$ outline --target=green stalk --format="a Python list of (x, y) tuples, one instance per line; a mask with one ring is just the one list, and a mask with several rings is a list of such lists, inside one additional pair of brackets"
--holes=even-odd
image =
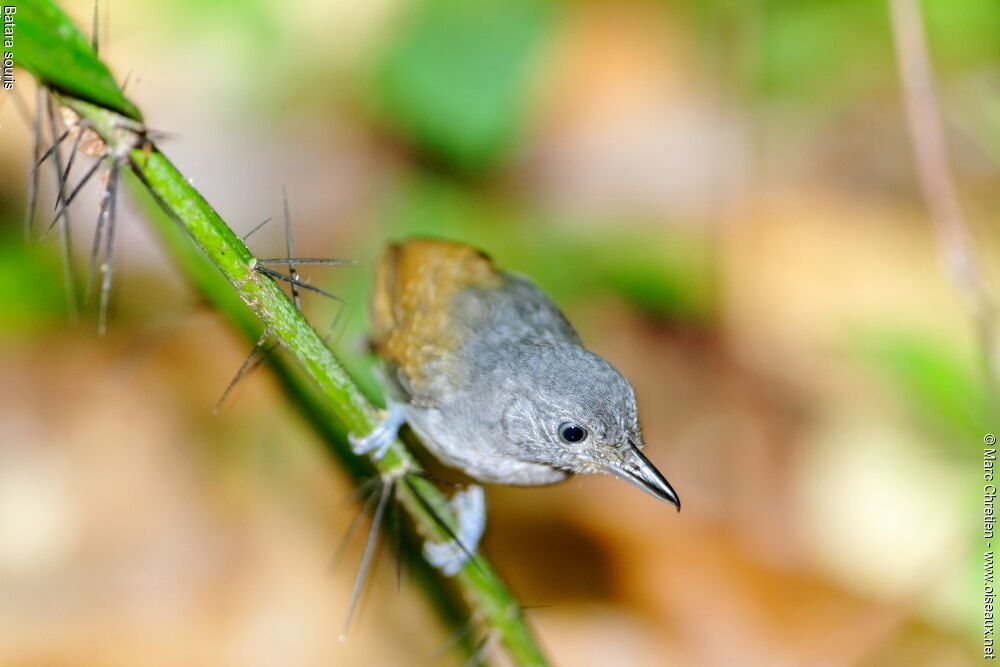
[[(111, 155), (120, 156), (153, 198), (178, 225), (224, 277), (244, 306), (236, 309), (230, 294), (228, 302), (216, 289), (207, 294), (254, 341), (260, 330), (247, 316), (251, 311), (312, 383), (325, 419), (335, 419), (342, 432), (369, 433), (381, 417), (307, 320), (275, 282), (255, 270), (256, 259), (251, 251), (160, 151), (142, 133), (136, 122), (105, 108), (68, 96), (60, 96), (60, 101), (78, 113), (106, 141)], [(515, 665), (543, 665), (548, 664), (523, 616), (522, 609), (485, 557), (477, 553), (453, 579), (474, 617), (481, 620), (506, 649)], [(428, 480), (410, 475), (411, 484), (398, 484), (400, 502), (421, 537), (436, 541), (448, 540), (448, 535), (428, 509), (430, 508), (454, 530), (456, 522), (444, 496)], [(418, 462), (400, 441), (396, 441), (381, 460), (371, 463), (384, 478), (399, 478), (405, 474), (421, 471)], [(330, 451), (351, 472), (370, 462), (353, 454), (341, 437)], [(209, 277), (194, 275), (194, 280), (203, 284)]]

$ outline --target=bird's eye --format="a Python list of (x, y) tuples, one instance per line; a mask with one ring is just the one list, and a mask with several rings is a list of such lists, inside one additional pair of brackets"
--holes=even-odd
[(565, 422), (560, 425), (558, 430), (560, 438), (565, 442), (570, 443), (577, 443), (582, 441), (587, 437), (588, 433), (586, 429), (570, 422)]

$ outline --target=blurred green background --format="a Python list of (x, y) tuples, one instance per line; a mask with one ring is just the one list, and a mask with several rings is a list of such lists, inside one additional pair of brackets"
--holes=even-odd
[[(947, 276), (916, 182), (885, 3), (862, 0), (603, 2), (409, 0), (101, 3), (101, 54), (153, 129), (167, 133), (162, 148), (239, 233), (280, 212), (282, 186), (288, 190), (298, 254), (355, 258), (359, 267), (309, 270), (307, 279), (348, 299), (344, 309), (307, 294), (305, 312), (332, 340), (359, 380), (374, 388), (365, 338), (371, 261), (386, 240), (426, 233), (475, 243), (506, 267), (530, 275), (563, 306), (589, 346), (621, 368), (636, 386), (650, 455), (685, 500), (680, 516), (617, 480), (585, 477), (542, 489), (491, 488), (487, 551), (511, 582), (557, 665), (965, 665), (981, 654), (981, 449), (995, 401), (982, 379), (972, 323)], [(0, 664), (389, 665), (462, 662), (439, 651), (447, 639), (414, 585), (397, 586), (389, 553), (381, 559), (348, 642), (337, 642), (361, 544), (331, 567), (340, 537), (354, 514), (349, 487), (264, 370), (242, 384), (218, 416), (210, 411), (249, 347), (203, 303), (159, 249), (143, 220), (146, 207), (126, 199), (121, 217), (111, 333), (99, 339), (93, 311), (69, 321), (55, 240), (26, 244), (21, 237), (32, 140), (20, 109), (35, 98), (29, 74), (20, 72), (15, 95), (0, 100)], [(1000, 5), (989, 0), (922, 1), (955, 177), (988, 283), (996, 286), (1000, 213)], [(98, 203), (95, 190), (83, 193), (73, 212), (76, 273), (83, 277)], [(284, 253), (282, 226), (272, 223), (251, 237), (249, 246), (267, 257)], [(90, 2), (62, 2), (86, 33), (92, 11)], [(38, 220), (49, 221), (54, 187), (47, 181)]]

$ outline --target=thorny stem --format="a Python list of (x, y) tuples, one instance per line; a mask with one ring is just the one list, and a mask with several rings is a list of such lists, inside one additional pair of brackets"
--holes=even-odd
[[(152, 196), (225, 277), (242, 300), (311, 379), (331, 413), (349, 433), (366, 434), (380, 421), (376, 409), (370, 404), (325, 343), (275, 281), (258, 271), (258, 262), (250, 249), (133, 122), (111, 111), (73, 98), (63, 97), (59, 100), (81, 115), (107, 144), (112, 155), (126, 157), (126, 164)], [(473, 613), (500, 642), (516, 665), (544, 665), (548, 663), (523, 617), (522, 609), (485, 557), (477, 553), (453, 579)], [(422, 537), (436, 541), (448, 539), (447, 531), (439, 525), (434, 513), (454, 530), (457, 522), (445, 498), (429, 480), (409, 473), (406, 484), (399, 485), (398, 499)], [(420, 472), (419, 463), (398, 439), (380, 460), (372, 463), (384, 479), (394, 479), (405, 473)], [(357, 468), (357, 462), (345, 448), (333, 451), (347, 468)]]

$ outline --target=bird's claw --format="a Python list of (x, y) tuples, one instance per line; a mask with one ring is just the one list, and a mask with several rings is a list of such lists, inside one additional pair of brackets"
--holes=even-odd
[(471, 559), (484, 532), (486, 519), (485, 496), (481, 486), (471, 485), (455, 493), (449, 503), (457, 518), (457, 528), (454, 539), (439, 543), (425, 542), (423, 552), (428, 562), (440, 570), (447, 576), (453, 576)]
[(371, 458), (376, 461), (382, 458), (397, 436), (399, 430), (406, 420), (405, 413), (402, 405), (397, 403), (390, 403), (382, 420), (373, 430), (363, 437), (359, 437), (349, 434), (348, 440), (354, 453), (360, 455), (372, 452)]

